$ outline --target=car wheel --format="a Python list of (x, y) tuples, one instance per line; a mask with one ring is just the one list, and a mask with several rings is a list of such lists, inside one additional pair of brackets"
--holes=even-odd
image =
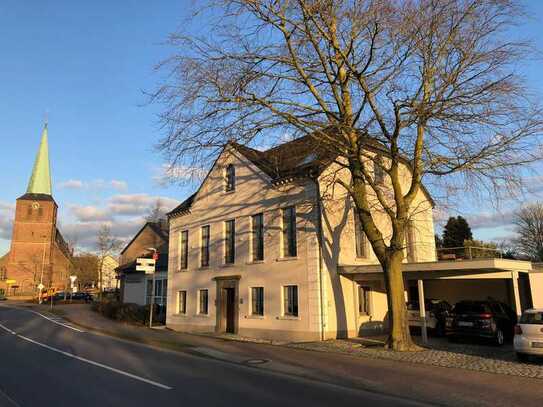
[(500, 329), (498, 329), (496, 333), (495, 339), (495, 343), (497, 346), (501, 346), (504, 344), (505, 340), (503, 331)]
[(517, 360), (520, 362), (527, 362), (529, 359), (529, 355), (522, 353), (517, 352), (516, 355)]

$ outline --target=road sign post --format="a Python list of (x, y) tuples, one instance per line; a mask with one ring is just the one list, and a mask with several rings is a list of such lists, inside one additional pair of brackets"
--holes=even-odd
[(136, 271), (143, 271), (147, 274), (152, 274), (152, 287), (150, 304), (149, 319), (149, 327), (152, 328), (153, 319), (153, 315), (155, 296), (155, 276), (156, 262), (158, 259), (158, 254), (155, 248), (152, 259), (144, 258), (138, 258), (136, 261)]

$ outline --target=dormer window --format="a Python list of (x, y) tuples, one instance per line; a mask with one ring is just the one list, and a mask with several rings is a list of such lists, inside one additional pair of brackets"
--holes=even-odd
[(225, 176), (225, 192), (235, 191), (235, 167), (231, 164), (230, 164), (226, 167)]

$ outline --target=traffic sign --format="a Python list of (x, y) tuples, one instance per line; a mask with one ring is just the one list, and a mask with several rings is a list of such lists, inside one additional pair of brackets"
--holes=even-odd
[(6, 282), (6, 284), (15, 284), (16, 282), (16, 280), (12, 279), (7, 279)]
[(155, 259), (141, 258), (137, 258), (136, 263), (136, 271), (144, 271), (146, 275), (147, 274), (153, 274), (155, 271), (155, 267), (156, 263)]
[(44, 289), (45, 287), (41, 282), (38, 286), (38, 288), (40, 291)]

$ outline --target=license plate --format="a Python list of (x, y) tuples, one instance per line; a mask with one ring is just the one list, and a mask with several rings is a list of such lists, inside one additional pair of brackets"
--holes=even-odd
[(469, 327), (473, 327), (474, 325), (474, 323), (473, 322), (459, 321), (458, 324), (458, 326)]
[(543, 342), (532, 342), (532, 347), (535, 348), (543, 348)]

